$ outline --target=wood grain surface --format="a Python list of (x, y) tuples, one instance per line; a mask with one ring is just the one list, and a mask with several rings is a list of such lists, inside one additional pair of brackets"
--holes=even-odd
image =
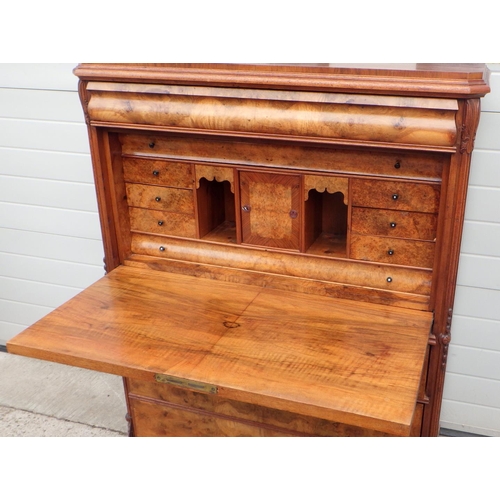
[(405, 238), (431, 241), (435, 241), (437, 232), (437, 222), (438, 218), (436, 214), (432, 214), (406, 211), (402, 210), (385, 210), (356, 207), (352, 207), (351, 229), (354, 234), (388, 236), (398, 238)]
[(441, 179), (444, 166), (449, 162), (449, 155), (432, 153), (395, 151), (373, 151), (361, 149), (346, 150), (329, 147), (312, 147), (306, 143), (285, 145), (278, 143), (255, 142), (214, 136), (209, 140), (195, 136), (186, 137), (156, 133), (139, 134), (131, 130), (131, 134), (120, 135), (123, 153), (127, 155), (136, 155), (142, 157), (184, 159), (188, 161), (205, 161), (235, 165), (274, 167), (308, 171), (353, 173), (380, 176), (393, 176), (404, 179), (421, 179), (437, 180)]
[(120, 266), (80, 294), (13, 339), (8, 346), (11, 352), (153, 382), (155, 372), (216, 385), (221, 397), (348, 424), (397, 435), (407, 435), (410, 431), (432, 318), (429, 313), (294, 293), (283, 294), (279, 291)]
[(355, 206), (420, 212), (429, 213), (438, 213), (440, 197), (440, 185), (401, 182), (358, 179), (352, 179), (351, 186), (352, 205)]
[(137, 158), (123, 157), (123, 173), (125, 181), (131, 183), (153, 184), (171, 187), (186, 188), (193, 188), (194, 181), (193, 178), (193, 167), (190, 163), (175, 162), (171, 162), (155, 159), (141, 159)]

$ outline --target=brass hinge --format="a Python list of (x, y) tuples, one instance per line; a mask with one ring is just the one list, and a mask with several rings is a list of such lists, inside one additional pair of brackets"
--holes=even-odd
[(162, 374), (155, 374), (155, 380), (160, 383), (163, 383), (177, 386), (178, 387), (185, 388), (207, 393), (213, 394), (217, 394), (218, 390), (217, 386), (210, 384), (190, 380)]

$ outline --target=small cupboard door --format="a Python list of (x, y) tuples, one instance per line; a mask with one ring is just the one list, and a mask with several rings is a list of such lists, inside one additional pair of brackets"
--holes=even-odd
[(300, 193), (301, 177), (297, 175), (274, 174), (242, 171), (240, 175), (240, 187), (242, 243), (278, 248), (300, 250), (300, 222), (302, 217), (300, 211), (301, 200)]

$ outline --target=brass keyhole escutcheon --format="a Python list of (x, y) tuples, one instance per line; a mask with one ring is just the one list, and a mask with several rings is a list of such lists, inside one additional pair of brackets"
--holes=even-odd
[(251, 210), (251, 209), (250, 205), (244, 205), (243, 207), (242, 205), (242, 210), (245, 212), (250, 212)]

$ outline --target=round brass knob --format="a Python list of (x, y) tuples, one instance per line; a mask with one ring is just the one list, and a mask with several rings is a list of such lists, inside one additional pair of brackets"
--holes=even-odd
[(397, 161), (394, 166), (394, 168), (399, 169), (401, 166), (399, 161)]
[(149, 143), (149, 147), (152, 148), (156, 147), (155, 146), (155, 142), (153, 141)]
[(164, 223), (164, 221), (163, 220), (159, 220), (158, 222), (158, 226), (162, 226)]
[(397, 224), (395, 222), (391, 222), (390, 225), (391, 228), (395, 228)]
[(161, 197), (157, 196), (156, 198), (155, 196), (155, 201), (158, 202), (162, 201), (161, 200)]
[(164, 246), (160, 246), (159, 249), (162, 253), (163, 252), (165, 251), (165, 247)]
[(392, 256), (394, 254), (394, 250), (390, 249), (389, 249), (387, 253), (388, 253), (388, 255)]
[(393, 194), (392, 197), (393, 200), (398, 200), (399, 196), (398, 194)]
[(152, 172), (154, 176), (159, 176), (160, 172), (157, 170), (155, 170)]
[(387, 277), (387, 282), (390, 283), (393, 281), (392, 277)]

